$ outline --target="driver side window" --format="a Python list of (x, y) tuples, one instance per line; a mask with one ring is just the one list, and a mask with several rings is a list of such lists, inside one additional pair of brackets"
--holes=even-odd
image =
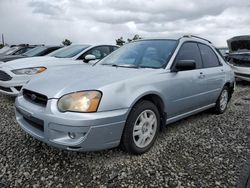
[(91, 49), (79, 57), (78, 59), (85, 59), (83, 58), (87, 55), (93, 55), (95, 56), (97, 60), (101, 59), (108, 55), (110, 52), (110, 50), (108, 46), (97, 46), (99, 47), (95, 47)]
[(181, 47), (177, 55), (175, 61), (175, 65), (178, 61), (185, 60), (194, 60), (196, 64), (196, 69), (202, 68), (202, 61), (199, 49), (197, 44), (193, 42), (185, 42)]

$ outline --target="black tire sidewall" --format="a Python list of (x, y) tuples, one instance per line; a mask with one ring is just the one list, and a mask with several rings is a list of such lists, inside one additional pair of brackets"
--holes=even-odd
[[(152, 102), (148, 101), (140, 101), (133, 107), (127, 119), (124, 130), (122, 138), (122, 144), (124, 149), (130, 153), (137, 154), (141, 154), (147, 152), (153, 145), (156, 139), (157, 135), (159, 131), (160, 125), (160, 116), (159, 112), (157, 108)], [(149, 145), (143, 148), (138, 148), (134, 142), (133, 135), (133, 131), (135, 122), (140, 114), (146, 110), (151, 110), (155, 113), (157, 120), (157, 127), (156, 132), (154, 137)]]

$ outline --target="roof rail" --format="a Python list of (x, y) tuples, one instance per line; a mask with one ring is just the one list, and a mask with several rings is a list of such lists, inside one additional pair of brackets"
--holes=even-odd
[(192, 35), (185, 35), (182, 37), (192, 38), (190, 37), (196, 38), (207, 41), (208, 42), (212, 44), (212, 42), (204, 38), (198, 36)]

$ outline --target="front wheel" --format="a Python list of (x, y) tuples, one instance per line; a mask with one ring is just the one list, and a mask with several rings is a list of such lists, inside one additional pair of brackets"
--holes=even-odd
[(225, 86), (222, 90), (220, 95), (216, 103), (216, 105), (214, 109), (215, 113), (220, 114), (224, 113), (226, 111), (229, 100), (229, 91), (228, 87)]
[(141, 101), (135, 105), (132, 109), (127, 119), (122, 138), (121, 143), (122, 148), (126, 151), (133, 154), (140, 154), (144, 153), (150, 149), (153, 145), (157, 136), (157, 134), (159, 130), (160, 124), (160, 116), (159, 112), (157, 108), (152, 102), (148, 101)]
[(250, 159), (248, 159), (244, 165), (241, 171), (238, 182), (237, 188), (250, 188)]

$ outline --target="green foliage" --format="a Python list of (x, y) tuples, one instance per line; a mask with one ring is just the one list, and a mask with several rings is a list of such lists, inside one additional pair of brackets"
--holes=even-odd
[[(126, 43), (123, 39), (123, 37), (119, 37), (121, 38), (116, 39), (116, 45), (121, 46), (122, 46)], [(127, 41), (127, 43), (129, 43), (136, 40), (142, 39), (142, 37), (141, 37), (137, 34), (135, 35), (134, 36), (132, 39), (128, 38)]]
[(72, 42), (68, 39), (64, 39), (66, 40), (62, 41), (62, 43), (64, 46), (68, 46), (72, 44)]
[(121, 46), (126, 42), (123, 40), (123, 37), (119, 37), (121, 38), (116, 39), (116, 45)]

